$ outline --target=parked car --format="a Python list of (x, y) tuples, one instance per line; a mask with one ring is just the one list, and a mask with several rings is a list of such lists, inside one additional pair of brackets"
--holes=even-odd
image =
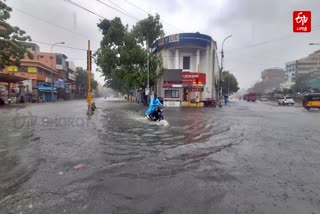
[(285, 97), (287, 96), (280, 98), (278, 101), (278, 105), (294, 105), (294, 101), (292, 97)]
[(267, 98), (265, 97), (260, 97), (260, 101), (267, 101)]

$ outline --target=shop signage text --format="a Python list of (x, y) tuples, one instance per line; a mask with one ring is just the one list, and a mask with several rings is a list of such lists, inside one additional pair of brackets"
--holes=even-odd
[(7, 68), (8, 72), (17, 72), (18, 71), (18, 67), (16, 66), (10, 66)]
[(198, 73), (200, 74), (193, 72), (182, 72), (182, 79), (183, 83), (189, 83), (196, 84), (196, 80), (198, 79), (198, 84), (206, 84), (206, 74), (204, 73)]
[(35, 67), (28, 67), (28, 73), (37, 73), (37, 68)]

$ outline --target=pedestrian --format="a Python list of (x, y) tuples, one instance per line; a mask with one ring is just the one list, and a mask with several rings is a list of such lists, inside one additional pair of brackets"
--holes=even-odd
[(224, 99), (225, 105), (227, 105), (229, 101), (228, 100), (228, 96), (226, 95), (225, 94)]
[(197, 103), (201, 102), (200, 101), (198, 96), (196, 96), (195, 101)]

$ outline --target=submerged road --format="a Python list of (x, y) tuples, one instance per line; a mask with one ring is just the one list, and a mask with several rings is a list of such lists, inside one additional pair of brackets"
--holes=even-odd
[(184, 109), (166, 108), (164, 113), (167, 123), (157, 124), (147, 121), (144, 117), (145, 107), (140, 105), (120, 100), (96, 99), (99, 108), (91, 118), (86, 115), (86, 101), (74, 101), (51, 104), (37, 104), (24, 107), (0, 109), (0, 213), (135, 213), (139, 214), (182, 213), (280, 213), (285, 214), (320, 213), (320, 111), (307, 112), (305, 109), (286, 106), (277, 106), (271, 103), (262, 103), (232, 102), (229, 106), (221, 108)]

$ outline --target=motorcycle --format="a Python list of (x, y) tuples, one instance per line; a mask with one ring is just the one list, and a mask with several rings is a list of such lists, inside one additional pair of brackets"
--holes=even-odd
[(155, 110), (150, 116), (149, 120), (159, 122), (162, 120), (164, 120), (163, 111), (163, 107), (157, 106)]

